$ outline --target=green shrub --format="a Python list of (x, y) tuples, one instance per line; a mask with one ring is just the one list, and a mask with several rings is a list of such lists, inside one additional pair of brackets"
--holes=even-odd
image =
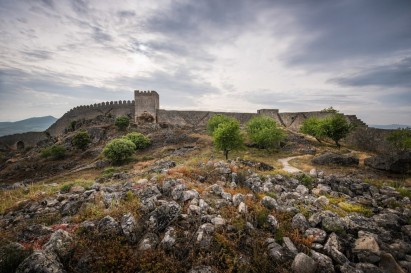
[(408, 149), (411, 149), (411, 128), (399, 128), (388, 135), (386, 139), (393, 145), (396, 150), (400, 151), (404, 151)]
[(45, 148), (41, 151), (41, 156), (46, 158), (50, 157), (55, 160), (62, 159), (65, 157), (66, 149), (61, 145), (56, 144), (49, 147)]
[(325, 135), (322, 129), (321, 122), (321, 120), (315, 117), (310, 117), (304, 121), (300, 129), (300, 130), (302, 133), (310, 135), (314, 137), (317, 141), (321, 143), (323, 138), (325, 137)]
[(213, 135), (214, 132), (218, 125), (224, 122), (230, 121), (234, 119), (225, 115), (218, 114), (213, 116), (208, 120), (207, 126), (207, 130), (209, 134), (209, 135)]
[(279, 128), (277, 126), (276, 122), (272, 118), (265, 116), (256, 116), (247, 122), (246, 126), (246, 130), (249, 137), (252, 142), (260, 148), (265, 149), (273, 148), (279, 146), (280, 141), (284, 139), (285, 135), (283, 131)]
[(72, 144), (78, 149), (84, 150), (88, 145), (91, 141), (91, 140), (90, 136), (88, 132), (84, 130), (80, 130), (73, 136), (72, 140)]
[(347, 136), (354, 127), (353, 125), (349, 123), (343, 114), (336, 113), (329, 117), (320, 119), (313, 117), (309, 118), (304, 121), (300, 130), (303, 133), (308, 134), (316, 138), (320, 143), (322, 138), (326, 137), (334, 141), (337, 147), (340, 147), (339, 141), (343, 138)]
[(299, 175), (298, 174), (297, 178), (300, 182), (302, 184), (308, 188), (308, 189), (312, 189), (314, 180), (315, 180), (314, 178), (306, 174), (303, 173)]
[(150, 146), (151, 142), (150, 138), (140, 133), (134, 132), (133, 132), (126, 135), (125, 138), (131, 141), (135, 144), (137, 150), (138, 149), (143, 149), (149, 146)]
[(325, 136), (333, 140), (338, 148), (340, 147), (339, 140), (340, 140), (348, 135), (353, 128), (353, 125), (349, 123), (343, 114), (337, 114), (339, 113), (335, 114), (331, 117), (330, 118), (326, 118), (321, 124), (322, 129), (324, 132)]
[(217, 128), (214, 130), (213, 137), (214, 144), (217, 150), (223, 151), (225, 158), (228, 159), (228, 155), (230, 151), (235, 150), (241, 149), (243, 145), (243, 138), (241, 134), (239, 122), (235, 118), (230, 118), (230, 120), (225, 121), (219, 124)]
[(107, 144), (103, 150), (103, 153), (105, 157), (109, 159), (112, 163), (116, 164), (120, 164), (128, 160), (133, 155), (134, 151), (136, 148), (135, 144), (131, 141), (127, 139), (121, 138), (117, 138), (119, 139), (114, 139)]
[(61, 186), (60, 191), (60, 193), (68, 193), (70, 190), (74, 185), (74, 183), (71, 183), (67, 184), (63, 184), (65, 185)]
[(126, 116), (120, 116), (118, 117), (117, 117), (115, 121), (115, 125), (116, 125), (118, 129), (124, 131), (128, 127), (130, 123), (130, 119)]

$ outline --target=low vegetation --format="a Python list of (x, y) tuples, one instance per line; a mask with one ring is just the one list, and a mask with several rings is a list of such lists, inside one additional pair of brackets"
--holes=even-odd
[(230, 119), (219, 124), (217, 128), (214, 130), (213, 135), (214, 145), (217, 150), (223, 151), (225, 158), (228, 159), (228, 155), (230, 151), (241, 149), (243, 145), (243, 137), (240, 130), (240, 126), (238, 121), (234, 119)]
[(114, 164), (121, 164), (129, 160), (134, 153), (136, 146), (131, 140), (122, 138), (118, 138), (111, 141), (104, 147), (103, 152), (104, 156), (108, 159)]
[(285, 138), (285, 133), (281, 129), (277, 127), (276, 122), (272, 118), (265, 116), (256, 116), (246, 123), (246, 128), (247, 134), (249, 138), (252, 142), (254, 144), (259, 148), (264, 149), (270, 149), (274, 148), (279, 147), (280, 142)]
[(137, 150), (146, 148), (150, 146), (151, 142), (150, 138), (140, 133), (134, 132), (130, 133), (129, 133), (124, 137), (127, 139), (131, 141), (135, 144)]
[(115, 119), (115, 126), (121, 131), (125, 131), (128, 127), (130, 123), (130, 119), (126, 116), (120, 116)]
[(78, 149), (85, 150), (91, 141), (91, 138), (89, 134), (86, 130), (79, 130), (79, 131), (75, 133), (72, 139), (72, 144)]
[(63, 159), (64, 158), (66, 154), (66, 150), (64, 146), (57, 144), (56, 144), (41, 150), (41, 156), (45, 158), (49, 158), (49, 157), (55, 160)]
[(316, 138), (320, 143), (324, 138), (328, 138), (332, 140), (339, 149), (341, 145), (340, 145), (339, 141), (346, 136), (354, 129), (353, 125), (349, 123), (343, 114), (335, 113), (330, 117), (320, 119), (315, 117), (311, 117), (305, 120), (302, 125), (300, 129), (301, 132), (312, 136)]
[(397, 151), (405, 151), (409, 149), (411, 149), (411, 128), (402, 128), (394, 131), (390, 133), (387, 137), (387, 139)]

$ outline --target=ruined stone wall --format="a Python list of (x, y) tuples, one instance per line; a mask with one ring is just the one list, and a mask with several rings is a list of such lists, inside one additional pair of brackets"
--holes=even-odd
[(158, 123), (163, 124), (169, 124), (183, 126), (187, 126), (195, 128), (201, 127), (205, 127), (208, 121), (213, 115), (222, 114), (229, 116), (234, 117), (242, 124), (243, 124), (252, 118), (252, 117), (258, 115), (255, 113), (237, 113), (221, 112), (199, 111), (184, 111), (168, 110), (158, 109), (157, 114)]
[(4, 149), (9, 149), (14, 150), (27, 148), (31, 147), (35, 147), (39, 142), (48, 140), (49, 139), (49, 135), (47, 133), (43, 132), (26, 132), (28, 133), (24, 133), (16, 134), (0, 137), (0, 146)]
[(369, 151), (377, 153), (388, 153), (392, 151), (394, 147), (385, 139), (389, 134), (395, 130), (387, 129), (381, 129), (365, 127), (358, 127), (344, 139), (344, 143), (352, 147), (357, 149)]
[(72, 109), (66, 113), (45, 131), (53, 136), (57, 136), (65, 132), (66, 129), (70, 127), (72, 122), (75, 121), (85, 119), (93, 119), (101, 115), (105, 115), (120, 116), (124, 115), (129, 117), (130, 119), (134, 120), (134, 113), (135, 105), (134, 101), (114, 101), (109, 102), (105, 102), (89, 105), (79, 106)]
[(138, 119), (143, 113), (147, 113), (153, 116), (155, 122), (157, 119), (157, 109), (159, 109), (159, 96), (157, 92), (153, 91), (140, 91), (136, 90), (135, 93), (135, 122), (138, 122)]

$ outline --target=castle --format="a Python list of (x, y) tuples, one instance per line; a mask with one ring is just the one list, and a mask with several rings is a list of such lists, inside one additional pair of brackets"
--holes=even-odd
[[(140, 91), (136, 90), (134, 93), (134, 100), (130, 101), (117, 101), (105, 102), (75, 107), (66, 113), (44, 132), (32, 132), (1, 137), (0, 140), (0, 149), (6, 147), (12, 148), (23, 147), (34, 147), (41, 141), (50, 137), (57, 137), (63, 134), (78, 120), (91, 120), (101, 116), (127, 116), (137, 124), (146, 123), (153, 123), (186, 127), (197, 128), (205, 127), (209, 118), (217, 114), (222, 114), (235, 117), (242, 125), (256, 115), (265, 115), (274, 119), (278, 125), (292, 131), (298, 131), (304, 120), (310, 117), (324, 118), (332, 114), (324, 111), (302, 112), (288, 112), (283, 113), (276, 109), (261, 109), (253, 113), (223, 112), (201, 111), (190, 111), (168, 110), (160, 109), (160, 99), (159, 94), (155, 91)], [(364, 135), (372, 133), (371, 139), (376, 137), (376, 135), (386, 135), (383, 133), (374, 131), (354, 115), (345, 115), (348, 121), (357, 125), (362, 131), (357, 134)], [(354, 137), (348, 142), (356, 143), (358, 137)], [(370, 145), (370, 148), (374, 149), (376, 148)]]

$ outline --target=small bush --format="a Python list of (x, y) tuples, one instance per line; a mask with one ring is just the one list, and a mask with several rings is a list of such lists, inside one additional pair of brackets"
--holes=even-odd
[(130, 119), (126, 116), (120, 116), (116, 118), (115, 123), (115, 124), (119, 130), (123, 131), (126, 130), (130, 123)]
[(130, 159), (133, 154), (135, 149), (136, 149), (136, 145), (131, 141), (127, 139), (121, 138), (118, 139), (114, 139), (107, 144), (103, 150), (103, 153), (105, 157), (109, 159), (112, 163), (116, 164), (120, 164)]
[(74, 185), (74, 183), (68, 183), (70, 184), (66, 184), (62, 186), (61, 185), (60, 192), (61, 193), (68, 193), (70, 190)]
[(265, 116), (256, 116), (246, 123), (246, 130), (249, 137), (252, 142), (259, 148), (264, 149), (268, 149), (278, 147), (281, 140), (285, 138), (284, 132), (279, 128), (277, 126), (276, 122), (272, 118)]
[(65, 157), (66, 149), (61, 145), (59, 145), (55, 144), (50, 147), (44, 148), (41, 152), (41, 156), (45, 158), (51, 157), (52, 159), (59, 160), (57, 159), (62, 159)]
[(297, 178), (300, 182), (302, 184), (308, 188), (308, 189), (312, 189), (314, 180), (314, 178), (310, 176), (303, 173), (304, 174), (299, 175)]
[(133, 132), (126, 135), (125, 138), (131, 141), (135, 144), (137, 150), (138, 149), (143, 149), (149, 146), (150, 146), (151, 142), (150, 138), (140, 133), (134, 132)]
[(218, 114), (211, 117), (208, 121), (207, 126), (207, 130), (209, 134), (209, 135), (213, 135), (213, 134), (215, 130), (219, 125), (220, 124), (229, 121), (230, 121), (234, 118), (229, 117), (225, 115)]
[(394, 131), (393, 131), (388, 135), (386, 139), (392, 144), (397, 151), (404, 151), (408, 149), (411, 149), (411, 128), (401, 128), (403, 129), (398, 129)]
[(90, 142), (91, 144), (91, 139), (89, 134), (88, 132), (84, 130), (80, 130), (74, 135), (72, 140), (72, 144), (78, 149), (84, 150), (88, 145)]
[(316, 138), (321, 143), (322, 138), (326, 137), (334, 141), (337, 147), (340, 148), (339, 141), (343, 138), (347, 136), (354, 128), (353, 124), (349, 123), (343, 114), (338, 113), (334, 113), (331, 117), (320, 119), (313, 117), (309, 118), (304, 121), (300, 130), (303, 133), (308, 134)]

